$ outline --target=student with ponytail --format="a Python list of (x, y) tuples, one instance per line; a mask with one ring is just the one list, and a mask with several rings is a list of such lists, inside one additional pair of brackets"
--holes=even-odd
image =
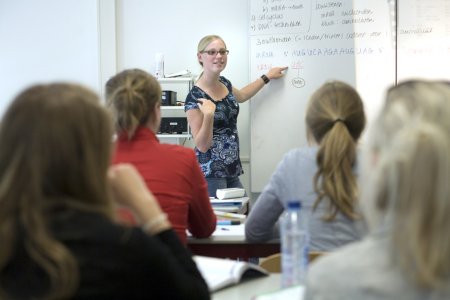
[(436, 300), (450, 299), (450, 219), (450, 82), (418, 80), (409, 80), (392, 87), (387, 91), (385, 104), (371, 129), (362, 157), (361, 190), (361, 206), (369, 226), (369, 234), (363, 240), (344, 247), (320, 260), (311, 266), (306, 283), (304, 299), (308, 300), (319, 299), (352, 299), (381, 300), (388, 299), (411, 300), (431, 299)]
[(108, 103), (112, 111), (117, 137), (117, 146), (113, 158), (113, 164), (124, 163), (130, 163), (134, 165), (144, 179), (148, 187), (154, 194), (183, 243), (187, 242), (186, 229), (195, 237), (202, 238), (209, 237), (214, 231), (216, 227), (216, 217), (211, 206), (207, 190), (207, 184), (198, 164), (193, 150), (179, 145), (161, 144), (156, 135), (160, 127), (161, 119), (161, 88), (159, 83), (151, 74), (139, 69), (127, 69), (110, 78), (106, 84), (106, 95)]
[(264, 241), (278, 236), (278, 229), (277, 222), (285, 207), (288, 200), (297, 199), (302, 202), (302, 208), (306, 211), (309, 218), (310, 249), (316, 251), (330, 251), (340, 246), (361, 238), (366, 231), (358, 209), (358, 197), (357, 178), (355, 172), (357, 160), (357, 142), (364, 129), (366, 120), (362, 101), (356, 90), (344, 82), (332, 81), (324, 84), (312, 95), (306, 113), (307, 136), (311, 146), (292, 150), (286, 154), (252, 208), (246, 224), (246, 238), (250, 241)]

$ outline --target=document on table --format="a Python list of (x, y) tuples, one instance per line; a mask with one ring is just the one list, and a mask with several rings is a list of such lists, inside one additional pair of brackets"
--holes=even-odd
[(245, 224), (241, 224), (239, 225), (217, 225), (215, 232), (214, 231), (213, 236), (237, 236), (244, 237), (245, 235)]

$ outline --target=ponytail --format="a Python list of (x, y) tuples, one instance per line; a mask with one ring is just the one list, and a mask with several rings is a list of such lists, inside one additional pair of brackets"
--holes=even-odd
[(356, 160), (356, 143), (365, 126), (365, 117), (362, 101), (358, 94), (351, 86), (339, 81), (327, 82), (312, 95), (307, 111), (306, 122), (308, 129), (308, 137), (312, 138), (320, 145), (317, 155), (317, 165), (318, 169), (313, 179), (314, 188), (317, 195), (314, 205), (315, 209), (325, 198), (329, 199), (328, 214), (324, 216), (325, 220), (332, 221), (340, 211), (351, 220), (359, 217), (354, 208), (358, 197), (357, 181), (353, 171)]
[(156, 104), (161, 102), (161, 88), (159, 83), (153, 76), (142, 70), (138, 69), (131, 69), (120, 72), (106, 82), (106, 94), (108, 105), (112, 108), (116, 132), (120, 134), (126, 133), (129, 140), (133, 137), (138, 127), (145, 126), (153, 115)]
[(353, 173), (353, 169), (356, 159), (356, 145), (343, 122), (334, 122), (331, 129), (323, 138), (317, 155), (318, 170), (314, 177), (314, 187), (317, 194), (317, 198), (313, 208), (316, 208), (323, 198), (327, 197), (334, 200), (329, 204), (329, 213), (323, 218), (329, 222), (334, 219), (339, 211), (351, 219), (355, 219), (359, 216), (354, 212), (354, 206), (356, 202), (357, 192), (357, 186), (356, 179)]

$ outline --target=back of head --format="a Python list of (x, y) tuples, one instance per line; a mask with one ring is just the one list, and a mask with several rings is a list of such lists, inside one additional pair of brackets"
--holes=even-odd
[(155, 113), (156, 107), (161, 104), (161, 88), (159, 83), (156, 78), (144, 71), (139, 69), (129, 69), (121, 72), (109, 79), (106, 84), (106, 96), (108, 104), (112, 109), (114, 122), (116, 130), (119, 134), (126, 133), (130, 139), (138, 127), (147, 125), (148, 121), (156, 121), (159, 125), (159, 120), (154, 120), (151, 118), (156, 118)]
[(76, 285), (77, 270), (73, 258), (63, 245), (53, 239), (47, 229), (53, 218), (54, 208), (63, 206), (95, 211), (110, 215), (112, 210), (107, 193), (106, 175), (110, 160), (112, 127), (108, 113), (100, 104), (95, 93), (81, 86), (70, 84), (57, 83), (30, 87), (17, 96), (4, 115), (0, 130), (0, 218), (0, 272), (4, 275), (4, 267), (11, 258), (16, 246), (27, 241), (26, 253), (48, 274), (56, 295), (68, 295)]
[(450, 84), (442, 82), (422, 81), (406, 81), (388, 91), (385, 105), (372, 131), (366, 159), (365, 171), (364, 202), (368, 218), (373, 229), (386, 230), (391, 239), (393, 263), (400, 267), (406, 276), (411, 276), (418, 285), (429, 288), (447, 287), (450, 274), (450, 236), (447, 231), (450, 226), (450, 90)]
[(324, 84), (312, 95), (307, 109), (306, 120), (308, 137), (320, 145), (317, 157), (318, 170), (314, 179), (315, 190), (318, 196), (315, 205), (326, 198), (330, 200), (329, 205), (329, 214), (324, 219), (333, 221), (338, 211), (353, 219), (357, 217), (354, 207), (357, 200), (357, 190), (356, 179), (353, 172), (353, 168), (356, 161), (356, 144), (365, 126), (366, 122), (362, 100), (354, 88), (344, 82), (332, 81)]

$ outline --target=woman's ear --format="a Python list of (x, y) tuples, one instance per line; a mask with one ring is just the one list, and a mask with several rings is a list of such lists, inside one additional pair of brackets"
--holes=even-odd
[(203, 66), (202, 57), (202, 55), (199, 51), (197, 54), (198, 61), (201, 66)]
[(152, 114), (149, 119), (150, 127), (150, 129), (154, 131), (155, 134), (158, 133), (159, 129), (160, 129), (161, 117), (161, 104), (160, 102), (156, 102)]

